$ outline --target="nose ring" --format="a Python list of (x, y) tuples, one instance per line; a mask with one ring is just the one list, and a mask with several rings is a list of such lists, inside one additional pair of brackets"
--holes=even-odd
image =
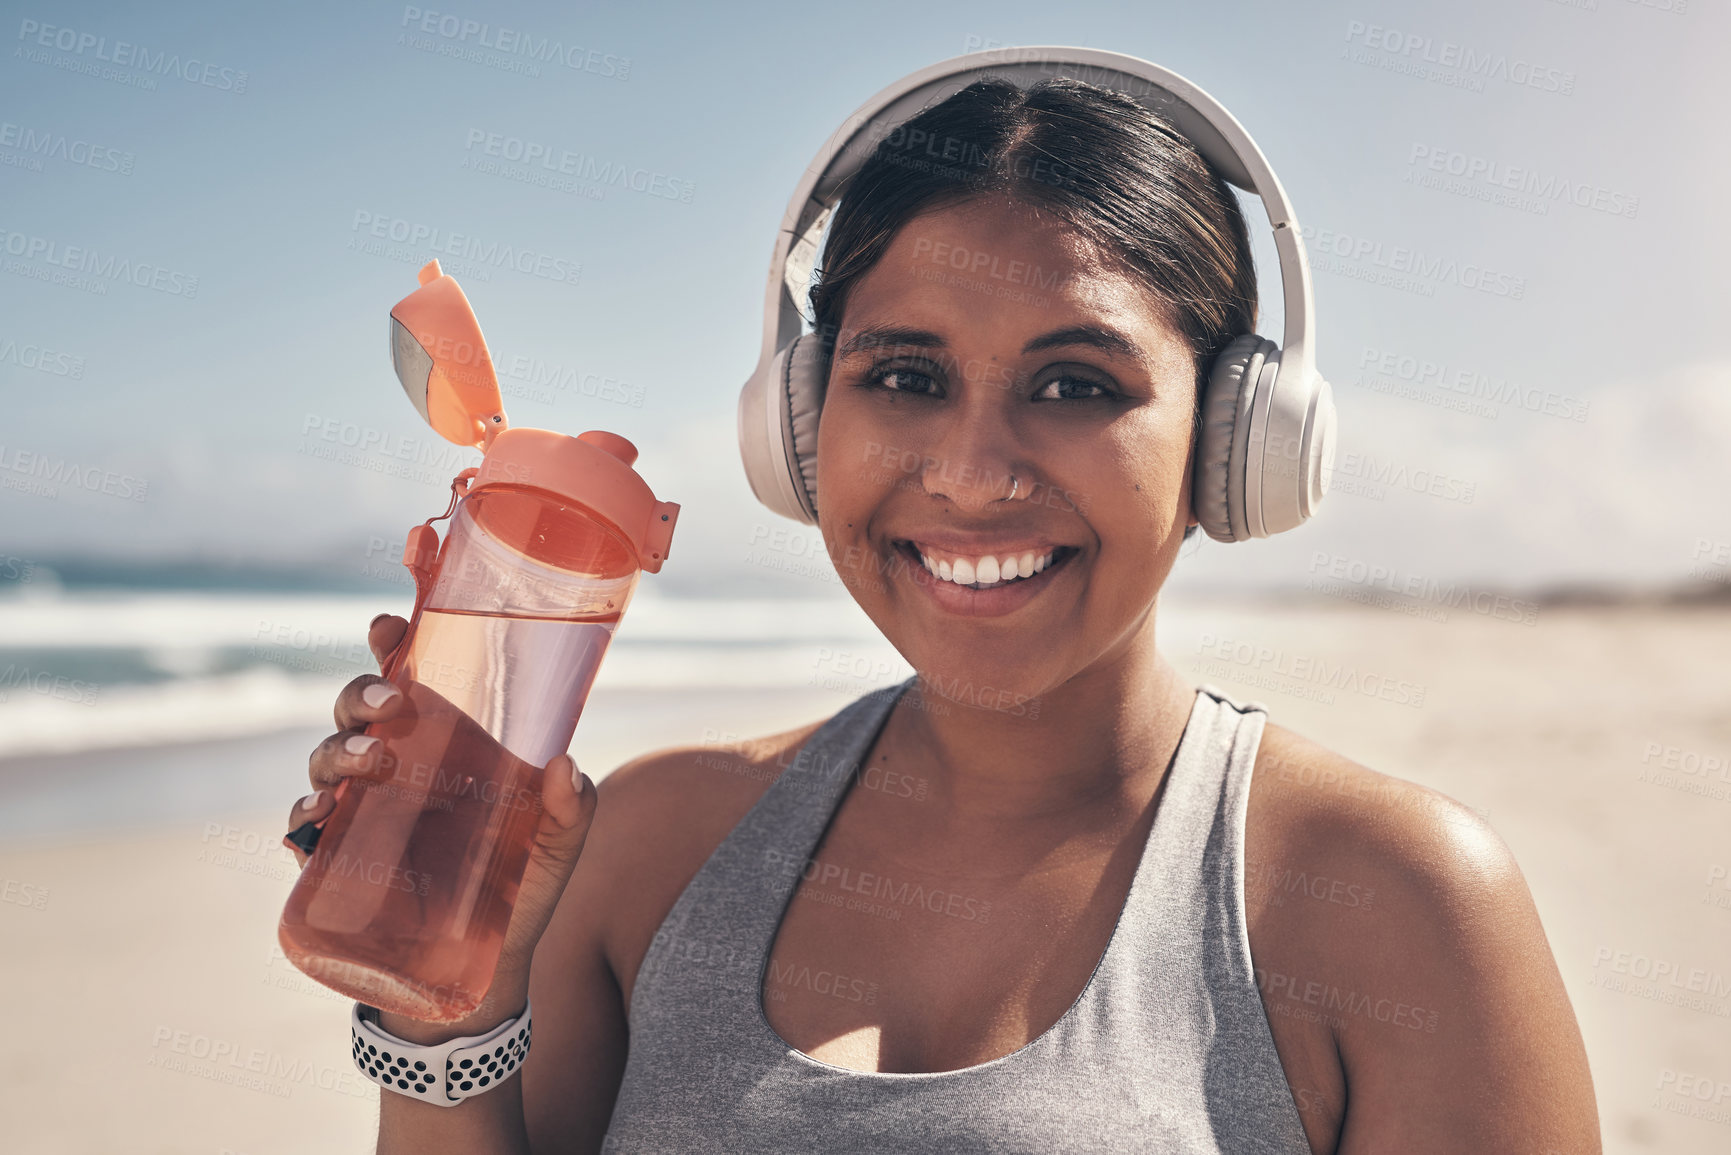
[(1002, 500), (1010, 501), (1014, 500), (1019, 489), (1019, 480), (1014, 474), (1010, 474), (1010, 478), (1012, 482), (1012, 489), (1008, 497)]

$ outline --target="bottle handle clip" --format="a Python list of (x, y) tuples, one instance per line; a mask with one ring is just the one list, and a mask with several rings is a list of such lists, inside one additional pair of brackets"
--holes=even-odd
[(435, 522), (447, 519), (453, 515), (458, 502), (468, 491), (470, 483), (479, 473), (478, 468), (471, 467), (461, 471), (452, 479), (450, 502), (445, 512), (411, 529), (406, 538), (402, 562), (414, 577), (416, 588), (416, 613), (420, 610), (431, 589), (433, 575), (441, 543), (437, 532), (433, 527)]

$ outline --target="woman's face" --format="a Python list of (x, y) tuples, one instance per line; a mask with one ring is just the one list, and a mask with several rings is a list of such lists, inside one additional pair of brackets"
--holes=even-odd
[(842, 318), (819, 430), (817, 490), (820, 528), (840, 573), (861, 606), (937, 694), (971, 704), (1003, 708), (1038, 697), (1124, 649), (1146, 622), (1189, 523), (1191, 431), (1196, 400), (1192, 351), (1145, 287), (1103, 262), (1062, 226), (995, 198), (930, 212), (905, 224), (876, 266), (854, 283)]

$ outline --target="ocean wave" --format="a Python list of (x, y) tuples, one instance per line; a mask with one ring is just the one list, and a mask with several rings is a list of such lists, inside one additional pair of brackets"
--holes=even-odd
[[(92, 591), (0, 600), (0, 671), (14, 675), (0, 693), (0, 758), (212, 740), (269, 733), (295, 727), (329, 725), (335, 695), (350, 678), (374, 669), (365, 645), (365, 625), (377, 612), (410, 608), (380, 597)], [(837, 680), (861, 694), (912, 673), (853, 603), (739, 600), (698, 602), (642, 597), (635, 601), (602, 666), (596, 687), (647, 690), (835, 688)], [(147, 660), (122, 661), (116, 654), (137, 651)]]
[[(407, 615), (413, 603), (405, 591), (375, 595), (271, 594), (192, 591), (91, 591), (48, 591), (0, 597), (0, 646), (9, 649), (148, 648), (215, 648), (258, 644), (282, 635), (319, 638), (338, 646), (364, 641), (368, 622), (381, 611)], [(670, 599), (640, 591), (619, 627), (618, 638), (635, 640), (757, 643), (822, 638), (863, 640), (879, 636), (868, 618), (851, 600)]]

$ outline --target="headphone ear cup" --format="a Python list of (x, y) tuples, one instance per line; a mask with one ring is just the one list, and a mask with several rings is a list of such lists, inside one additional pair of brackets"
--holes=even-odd
[(1201, 426), (1197, 442), (1192, 487), (1192, 508), (1206, 534), (1215, 540), (1225, 542), (1244, 541), (1252, 536), (1245, 507), (1245, 487), (1249, 422), (1257, 384), (1266, 360), (1277, 353), (1276, 345), (1254, 333), (1236, 337), (1215, 357), (1201, 406)]
[(816, 451), (818, 422), (827, 380), (828, 350), (826, 344), (809, 333), (794, 340), (748, 380), (741, 390), (737, 414), (737, 432), (741, 457), (749, 485), (756, 497), (775, 513), (808, 524), (816, 524)]
[(788, 441), (794, 474), (801, 485), (808, 522), (815, 524), (817, 504), (817, 457), (818, 427), (827, 385), (828, 345), (814, 334), (805, 334), (795, 339), (778, 358), (777, 370), (787, 417)]

